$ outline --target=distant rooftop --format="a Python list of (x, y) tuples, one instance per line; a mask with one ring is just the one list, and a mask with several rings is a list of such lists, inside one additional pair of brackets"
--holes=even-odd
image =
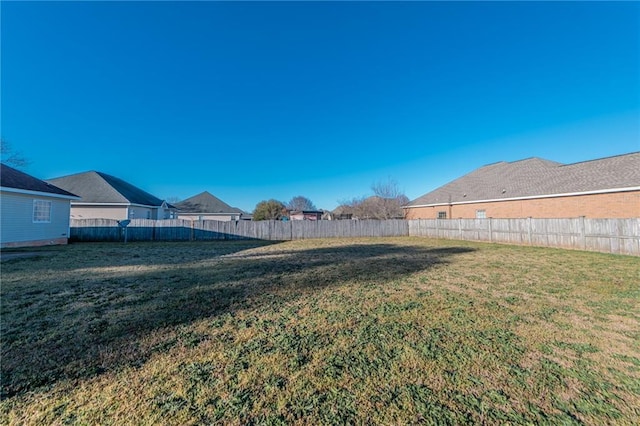
[(174, 204), (176, 208), (178, 208), (181, 213), (244, 213), (240, 208), (232, 207), (205, 190), (204, 192)]
[(640, 152), (568, 164), (563, 164), (535, 157), (511, 162), (500, 162), (489, 164), (440, 187), (412, 201), (407, 207), (467, 202), (578, 193), (627, 188), (640, 187)]
[(125, 204), (136, 204), (146, 206), (158, 207), (164, 204), (162, 200), (123, 180), (101, 172), (93, 171), (80, 173), (71, 175), (47, 180), (47, 182), (79, 195), (82, 203)]

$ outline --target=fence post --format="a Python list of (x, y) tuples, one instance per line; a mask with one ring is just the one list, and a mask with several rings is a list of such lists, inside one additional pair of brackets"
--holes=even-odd
[[(608, 224), (608, 230), (607, 234), (609, 235), (609, 248), (608, 252), (610, 253), (614, 253), (614, 244), (613, 246), (614, 239), (617, 239), (619, 243), (620, 240), (616, 238), (613, 236), (614, 232), (613, 233), (614, 228), (617, 231), (619, 228), (616, 223), (612, 220), (610, 220)], [(615, 234), (618, 235), (618, 232)]]
[(493, 234), (492, 219), (493, 218), (489, 217), (489, 226), (490, 242), (493, 242)]
[(585, 220), (585, 216), (580, 216), (580, 230), (581, 248), (586, 251), (586, 237)]
[(532, 217), (528, 217), (527, 219), (528, 229), (528, 244), (531, 245), (532, 245)]
[[(633, 254), (640, 256), (640, 236), (636, 235), (635, 239), (637, 243), (637, 250), (634, 252), (636, 253), (631, 252), (631, 254)], [(636, 219), (638, 220), (638, 225), (640, 228), (640, 219)], [(633, 248), (632, 249), (633, 251)]]
[(458, 224), (459, 236), (460, 240), (463, 240), (462, 224), (462, 220), (460, 217), (458, 220)]

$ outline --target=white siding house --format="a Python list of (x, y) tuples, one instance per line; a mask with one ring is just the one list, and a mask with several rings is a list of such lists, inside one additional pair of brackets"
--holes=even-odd
[(9, 247), (34, 246), (57, 244), (66, 244), (69, 237), (69, 227), (70, 201), (78, 199), (75, 195), (47, 183), (10, 167), (2, 165), (0, 177), (0, 247), (4, 248)]

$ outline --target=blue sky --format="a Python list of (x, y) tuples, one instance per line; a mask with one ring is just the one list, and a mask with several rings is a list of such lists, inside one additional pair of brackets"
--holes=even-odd
[(393, 178), (411, 200), (485, 164), (535, 156), (566, 163), (640, 151), (640, 3), (544, 2), (449, 3), (429, 2), (1, 2), (1, 136), (32, 162), (25, 171), (43, 180), (93, 169), (115, 175), (161, 198), (186, 198), (206, 190), (232, 205), (251, 211), (260, 200), (274, 198), (286, 201), (299, 194), (309, 198), (320, 208), (333, 209), (344, 199), (369, 195), (372, 183)]

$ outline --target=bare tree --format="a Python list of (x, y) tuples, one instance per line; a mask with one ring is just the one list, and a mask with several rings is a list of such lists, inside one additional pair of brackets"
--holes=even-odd
[(379, 219), (401, 218), (405, 216), (402, 207), (409, 202), (408, 197), (399, 188), (397, 181), (389, 177), (386, 182), (380, 181), (373, 184), (371, 188), (375, 195), (369, 198), (370, 209), (373, 217)]
[(287, 205), (287, 209), (292, 210), (301, 211), (318, 210), (314, 204), (310, 199), (300, 195), (292, 198)]
[(345, 218), (356, 218), (354, 219), (362, 218), (365, 214), (363, 207), (363, 205), (365, 198), (363, 197), (353, 197), (355, 198), (349, 199), (338, 200), (339, 206), (333, 211), (337, 216)]
[(31, 163), (19, 152), (14, 150), (10, 143), (1, 138), (0, 139), (0, 151), (1, 159), (1, 163), (17, 169), (22, 169), (27, 167)]
[(381, 181), (375, 183), (370, 187), (375, 195), (367, 197), (357, 197), (350, 200), (345, 200), (340, 202), (340, 210), (342, 214), (352, 214), (354, 218), (363, 219), (382, 219), (403, 218), (404, 214), (402, 206), (407, 204), (409, 201), (408, 197), (399, 189), (398, 184), (395, 180), (390, 178), (385, 182)]

